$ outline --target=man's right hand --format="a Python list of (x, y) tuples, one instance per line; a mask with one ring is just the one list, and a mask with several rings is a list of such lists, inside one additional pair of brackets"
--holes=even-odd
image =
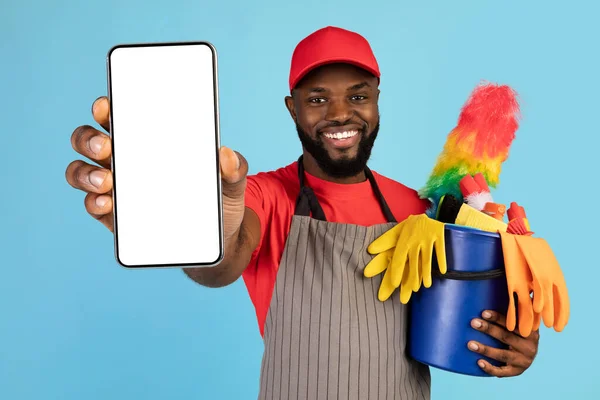
[[(114, 233), (112, 196), (113, 182), (111, 170), (111, 143), (109, 135), (109, 103), (107, 97), (100, 97), (92, 105), (93, 119), (104, 129), (104, 133), (89, 125), (80, 126), (72, 133), (71, 142), (74, 150), (96, 164), (96, 166), (81, 160), (72, 161), (66, 169), (66, 180), (72, 186), (86, 193), (84, 204), (88, 213), (107, 227), (110, 231)], [(220, 150), (220, 162), (222, 177), (224, 234), (226, 253), (222, 265), (227, 266), (234, 264), (234, 272), (229, 274), (231, 279), (236, 280), (257, 243), (256, 238), (260, 231), (258, 219), (254, 213), (246, 209), (244, 199), (248, 169), (248, 163), (242, 155), (223, 146)], [(252, 236), (243, 238), (244, 249), (235, 248), (241, 235)], [(248, 229), (240, 229), (247, 221)], [(148, 188), (149, 193), (160, 188)]]
[[(98, 130), (89, 125), (84, 125), (76, 128), (71, 137), (71, 143), (75, 151), (99, 165), (93, 165), (81, 160), (77, 160), (70, 163), (66, 170), (66, 180), (72, 186), (86, 193), (85, 206), (88, 213), (101, 222), (112, 232), (114, 228), (113, 221), (112, 189), (113, 185), (111, 169), (111, 144), (109, 136), (104, 132)], [(109, 133), (109, 104), (107, 98), (101, 97), (92, 104), (92, 112), (94, 119), (105, 131)]]

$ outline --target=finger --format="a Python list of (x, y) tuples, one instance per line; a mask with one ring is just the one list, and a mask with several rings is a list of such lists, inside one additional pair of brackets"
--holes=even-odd
[(474, 341), (469, 341), (468, 346), (469, 350), (500, 362), (507, 366), (511, 366), (519, 368), (526, 369), (530, 366), (531, 362), (522, 354), (511, 350), (499, 349), (484, 345), (481, 343)]
[(509, 346), (519, 346), (519, 340), (524, 340), (523, 338), (512, 332), (511, 332), (504, 327), (479, 319), (474, 319), (471, 323), (472, 327), (481, 332), (485, 333), (490, 336)]
[(410, 278), (410, 268), (407, 261), (403, 270), (403, 275), (402, 282), (400, 285), (400, 302), (403, 304), (408, 304), (413, 292), (411, 287), (408, 282)]
[(84, 125), (75, 129), (71, 136), (71, 145), (75, 151), (84, 156), (97, 163), (104, 168), (110, 169), (111, 145), (110, 138), (105, 134), (88, 125)]
[[(485, 320), (493, 323), (501, 327), (506, 327), (508, 330), (508, 316), (505, 316), (495, 311), (491, 310), (485, 310), (482, 314), (482, 316)], [(519, 337), (524, 338), (530, 338), (537, 339), (539, 336), (537, 329), (528, 331), (530, 333), (524, 336), (518, 327), (514, 331)]]
[[(472, 327), (488, 335), (513, 348), (513, 350), (528, 356), (533, 356), (537, 350), (537, 335), (524, 338), (517, 333), (508, 331), (505, 327), (499, 325), (502, 321), (503, 317), (497, 313), (488, 311), (483, 313), (489, 317), (485, 318), (487, 321), (476, 319), (472, 320)], [(491, 322), (499, 321), (498, 324)]]
[(369, 262), (365, 268), (363, 273), (365, 277), (370, 278), (380, 274), (387, 269), (389, 270), (388, 267), (393, 253), (393, 249), (384, 252), (377, 255)]
[(378, 299), (383, 302), (387, 300), (392, 294), (395, 290), (397, 288), (392, 285), (391, 280), (390, 270), (388, 269), (384, 275), (382, 282), (379, 289), (378, 295)]
[(534, 320), (533, 324), (532, 329), (533, 332), (538, 331), (541, 325), (541, 314), (539, 313), (534, 312)]
[(413, 288), (413, 292), (418, 292), (423, 284), (423, 266), (418, 264), (422, 261), (420, 255), (416, 257), (418, 257), (417, 268), (415, 271), (414, 284)]
[(546, 296), (544, 292), (544, 289), (536, 278), (533, 278), (533, 293), (534, 295), (532, 301), (533, 310), (538, 313), (542, 313), (544, 306), (544, 300)]
[(420, 279), (420, 275), (419, 271), (420, 267), (419, 263), (420, 261), (420, 246), (415, 245), (410, 251), (409, 260), (409, 266), (408, 283), (410, 283), (410, 287), (412, 291), (417, 292), (419, 289)]
[(405, 305), (409, 302), (413, 292), (410, 287), (409, 285), (404, 284), (400, 286), (400, 302)]
[(533, 289), (534, 294), (533, 299), (533, 311), (540, 313), (543, 311), (545, 305), (544, 302), (546, 297), (545, 289), (541, 284), (537, 276), (533, 275), (532, 271)]
[(533, 309), (530, 296), (526, 293), (521, 293), (521, 295), (517, 295), (518, 307), (518, 332), (521, 336), (526, 337), (530, 336), (533, 326)]
[(96, 167), (79, 160), (77, 160), (69, 164), (66, 171), (66, 181), (73, 187), (88, 192), (102, 194), (107, 193), (112, 190), (113, 183), (112, 178), (112, 174), (108, 170)]
[(542, 311), (542, 315), (544, 323), (546, 327), (550, 328), (554, 326), (554, 310), (553, 287), (546, 287), (544, 293), (544, 306)]
[[(514, 331), (516, 327), (516, 311), (515, 296), (512, 290), (509, 294), (509, 304), (506, 317), (506, 328), (510, 331)], [(483, 315), (484, 317), (485, 319), (485, 315)]]
[(478, 365), (482, 370), (492, 376), (501, 378), (508, 377), (513, 377), (521, 375), (525, 370), (521, 368), (511, 366), (507, 366), (497, 367), (492, 365), (488, 362), (484, 360), (479, 360)]
[(92, 105), (92, 113), (94, 120), (106, 130), (106, 132), (110, 132), (109, 120), (110, 116), (110, 107), (108, 98), (106, 96), (102, 96), (97, 98)]
[(402, 221), (389, 230), (385, 232), (370, 244), (367, 250), (370, 254), (378, 254), (396, 247), (398, 240), (404, 226), (404, 221)]
[[(533, 327), (533, 308), (531, 304), (531, 299), (527, 293), (518, 293), (512, 292), (509, 301), (509, 309), (506, 318), (498, 313), (494, 313), (496, 319), (494, 322), (523, 337), (529, 336)], [(519, 312), (515, 314), (517, 307)]]
[(427, 242), (427, 244), (423, 247), (421, 255), (422, 269), (421, 267), (422, 273), (422, 280), (423, 284), (426, 288), (430, 288), (432, 284), (432, 271), (433, 249), (433, 242)]
[(112, 196), (105, 194), (88, 193), (85, 198), (85, 207), (90, 215), (102, 223), (112, 232), (113, 230), (113, 215), (112, 213), (113, 209)]
[(248, 164), (245, 158), (241, 154), (223, 146), (220, 150), (220, 165), (223, 183), (223, 195), (230, 198), (243, 198), (245, 191), (246, 176), (248, 172)]
[[(555, 331), (560, 332), (566, 327), (569, 317), (570, 309), (569, 311), (570, 306), (567, 294), (566, 284), (562, 289), (555, 285), (553, 291), (554, 289), (554, 299), (555, 321), (554, 327)], [(563, 293), (565, 294), (563, 297)]]
[(403, 279), (405, 271), (409, 268), (407, 259), (408, 253), (408, 249), (404, 242), (399, 239), (397, 245), (394, 249), (394, 253), (390, 264), (392, 284), (396, 287), (399, 287)]
[(419, 274), (418, 279), (417, 286), (417, 290), (415, 290), (415, 294), (419, 289), (420, 291), (420, 289), (423, 284), (423, 278), (422, 274)]
[(436, 240), (435, 243), (436, 256), (437, 258), (439, 270), (441, 274), (445, 274), (447, 271), (447, 261), (446, 256), (445, 241), (443, 236), (440, 240)]

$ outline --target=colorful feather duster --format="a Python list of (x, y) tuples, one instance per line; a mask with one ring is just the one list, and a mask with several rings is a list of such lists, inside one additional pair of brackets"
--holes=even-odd
[(420, 197), (428, 199), (433, 203), (428, 212), (429, 217), (435, 217), (439, 202), (444, 195), (449, 194), (462, 201), (464, 200), (460, 188), (460, 181), (467, 175), (473, 175), (481, 173), (490, 187), (495, 188), (499, 182), (499, 178), (502, 163), (508, 158), (509, 150), (519, 125), (520, 111), (516, 93), (509, 86), (486, 83), (482, 83), (474, 90), (462, 109), (456, 127), (449, 133), (447, 140), (434, 168), (426, 184), (419, 192)]

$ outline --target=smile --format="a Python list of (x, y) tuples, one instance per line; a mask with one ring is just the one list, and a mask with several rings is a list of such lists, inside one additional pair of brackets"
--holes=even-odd
[(338, 139), (336, 140), (351, 138), (357, 135), (358, 131), (353, 130), (355, 131), (348, 131), (332, 133), (325, 133), (323, 134), (326, 138), (331, 139)]

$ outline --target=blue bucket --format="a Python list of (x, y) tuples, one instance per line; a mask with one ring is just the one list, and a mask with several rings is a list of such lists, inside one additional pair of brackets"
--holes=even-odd
[(422, 288), (410, 298), (410, 322), (408, 342), (408, 354), (415, 360), (427, 365), (447, 371), (472, 376), (490, 376), (477, 365), (477, 361), (483, 358), (497, 367), (503, 364), (483, 356), (468, 349), (467, 344), (471, 339), (488, 346), (503, 349), (508, 348), (505, 344), (471, 327), (472, 318), (480, 318), (483, 310), (493, 310), (505, 315), (508, 308), (508, 294), (500, 235), (457, 225), (446, 224), (445, 233), (445, 241), (447, 260), (447, 273), (443, 275), (434, 275), (439, 270), (435, 254), (432, 267), (433, 279), (431, 288)]

